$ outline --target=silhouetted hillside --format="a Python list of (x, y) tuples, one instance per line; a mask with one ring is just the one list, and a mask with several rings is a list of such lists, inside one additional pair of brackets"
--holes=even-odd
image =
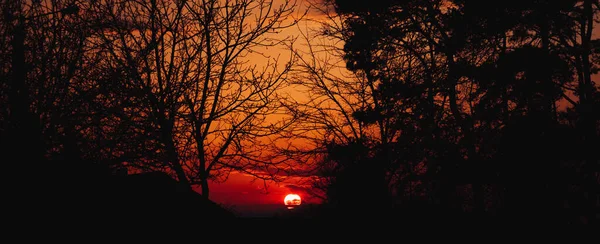
[(163, 217), (173, 219), (184, 219), (191, 218), (212, 219), (231, 218), (235, 216), (232, 213), (224, 209), (214, 202), (205, 199), (197, 192), (180, 187), (177, 181), (164, 173), (157, 172), (137, 174), (122, 176), (113, 176), (109, 179), (100, 196), (106, 199), (109, 204), (106, 208), (124, 215), (143, 216), (148, 214), (157, 217)]
[(198, 193), (192, 190), (181, 188), (177, 181), (165, 173), (158, 172), (126, 175), (113, 175), (96, 165), (80, 162), (81, 167), (72, 168), (67, 166), (72, 165), (55, 162), (46, 171), (33, 174), (39, 177), (29, 185), (18, 185), (14, 204), (25, 213), (15, 218), (30, 219), (37, 221), (51, 221), (56, 219), (69, 220), (74, 223), (101, 223), (107, 221), (124, 224), (133, 223), (140, 223), (158, 225), (182, 224), (189, 219), (196, 219), (209, 220), (234, 218), (233, 214), (211, 201), (205, 199)]

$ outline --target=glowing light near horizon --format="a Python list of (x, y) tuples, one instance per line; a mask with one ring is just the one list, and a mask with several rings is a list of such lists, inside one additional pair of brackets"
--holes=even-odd
[(302, 205), (301, 204), (301, 198), (299, 195), (295, 194), (287, 194), (284, 199), (284, 204), (289, 208), (287, 209), (292, 209), (296, 206)]

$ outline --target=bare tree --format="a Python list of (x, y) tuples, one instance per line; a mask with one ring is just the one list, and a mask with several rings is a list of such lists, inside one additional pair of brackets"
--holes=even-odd
[(267, 141), (260, 139), (276, 133), (291, 123), (285, 115), (280, 102), (281, 96), (278, 92), (285, 85), (290, 63), (280, 64), (278, 57), (271, 57), (261, 52), (268, 48), (274, 48), (290, 39), (274, 35), (297, 22), (293, 17), (295, 5), (293, 1), (282, 1), (279, 6), (274, 1), (248, 0), (163, 1), (158, 0), (148, 2), (120, 1), (106, 1), (99, 3), (96, 10), (105, 20), (98, 29), (97, 38), (107, 51), (113, 72), (121, 77), (117, 80), (123, 83), (123, 89), (129, 93), (135, 107), (128, 108), (128, 115), (140, 122), (139, 131), (147, 134), (150, 152), (158, 151), (157, 155), (129, 163), (141, 170), (172, 172), (186, 189), (201, 184), (203, 196), (209, 198), (209, 179), (224, 180), (230, 171), (239, 171), (265, 178), (269, 175), (273, 163), (262, 150)]
[(2, 28), (4, 38), (1, 42), (3, 53), (1, 58), (6, 66), (2, 68), (2, 77), (8, 79), (1, 82), (0, 95), (6, 104), (0, 117), (10, 128), (3, 126), (3, 139), (9, 154), (23, 154), (23, 149), (28, 148), (33, 152), (17, 156), (26, 160), (43, 161), (58, 153), (62, 154), (75, 147), (66, 139), (73, 136), (74, 122), (70, 120), (73, 114), (73, 106), (74, 97), (72, 91), (76, 77), (80, 75), (83, 69), (84, 43), (86, 36), (82, 23), (82, 17), (78, 15), (79, 3), (73, 0), (46, 1), (14, 1), (1, 3), (3, 15)]
[(342, 165), (329, 158), (332, 146), (339, 145), (364, 144), (384, 144), (393, 141), (395, 137), (391, 117), (384, 117), (368, 122), (362, 119), (367, 111), (372, 111), (382, 105), (386, 101), (379, 101), (376, 92), (377, 80), (363, 72), (348, 70), (346, 66), (344, 47), (348, 37), (344, 31), (347, 27), (343, 16), (333, 11), (333, 6), (327, 3), (316, 2), (310, 4), (315, 17), (297, 26), (301, 35), (299, 43), (289, 47), (298, 60), (293, 68), (293, 85), (298, 93), (290, 107), (301, 118), (283, 134), (280, 140), (288, 143), (280, 143), (279, 150), (293, 160), (297, 166), (291, 169), (290, 174), (303, 176), (315, 188), (311, 191), (315, 196), (323, 199), (327, 198), (324, 194), (335, 179), (334, 175)]
[[(297, 23), (298, 18), (293, 18), (296, 3), (289, 0), (281, 1), (280, 6), (271, 0), (235, 0), (221, 1), (208, 0), (187, 3), (188, 9), (199, 30), (200, 35), (193, 47), (200, 51), (198, 68), (191, 77), (194, 86), (185, 96), (186, 107), (185, 115), (191, 126), (190, 136), (195, 142), (195, 151), (186, 165), (192, 184), (201, 184), (204, 197), (209, 197), (208, 180), (226, 177), (231, 170), (239, 171), (263, 178), (273, 176), (273, 170), (277, 170), (271, 157), (264, 151), (268, 143), (267, 137), (278, 133), (293, 122), (293, 117), (280, 116), (287, 112), (281, 102), (283, 98), (279, 91), (284, 87), (291, 64), (291, 59), (281, 67), (278, 58), (270, 58), (264, 54), (252, 57), (249, 55), (284, 43), (290, 39), (280, 39), (272, 35)], [(257, 58), (264, 60), (262, 65), (257, 65)], [(254, 64), (248, 63), (251, 57)]]

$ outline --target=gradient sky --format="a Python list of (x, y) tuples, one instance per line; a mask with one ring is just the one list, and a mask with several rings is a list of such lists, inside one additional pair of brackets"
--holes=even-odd
[[(222, 204), (227, 207), (232, 207), (243, 214), (253, 213), (256, 215), (268, 216), (276, 212), (279, 206), (283, 207), (283, 200), (286, 195), (292, 193), (299, 194), (303, 199), (303, 203), (317, 203), (320, 199), (312, 198), (304, 189), (309, 186), (302, 183), (303, 178), (289, 178), (286, 182), (276, 183), (256, 180), (251, 176), (239, 173), (232, 173), (225, 183), (211, 183), (210, 187), (211, 191), (211, 200)], [(309, 33), (311, 29), (320, 27), (317, 23), (310, 21), (303, 21), (297, 26), (292, 27), (278, 34), (280, 38), (288, 36), (298, 36), (302, 33)], [(287, 60), (290, 54), (289, 50), (284, 48), (269, 48), (271, 49), (260, 50), (269, 54), (272, 58), (280, 56), (280, 60)], [(314, 0), (298, 0), (299, 12), (305, 11), (308, 5), (306, 1), (316, 1)], [(323, 19), (318, 11), (309, 11), (307, 19)], [(301, 37), (294, 43), (294, 47), (302, 49), (307, 44)], [(265, 63), (265, 58), (260, 55), (251, 57), (253, 63)], [(302, 96), (302, 92), (293, 89), (288, 91), (296, 96)], [(600, 28), (596, 28), (593, 35), (597, 38), (600, 38)], [(600, 79), (600, 75), (595, 75), (593, 79), (596, 81)], [(284, 0), (275, 0), (276, 5)], [(311, 43), (322, 41), (311, 39)]]
[[(263, 212), (266, 216), (276, 210), (277, 206), (283, 206), (283, 200), (286, 195), (292, 193), (299, 194), (302, 198), (303, 203), (315, 203), (320, 201), (312, 197), (303, 189), (309, 186), (301, 183), (307, 179), (295, 177), (290, 177), (284, 182), (277, 183), (258, 180), (251, 176), (233, 172), (225, 183), (218, 183), (212, 182), (210, 185), (210, 199), (226, 206), (232, 206), (240, 212)], [(309, 29), (319, 27), (315, 22), (309, 21), (303, 21), (298, 25), (289, 28), (276, 35), (280, 38), (299, 36), (301, 31), (306, 33)], [(267, 54), (272, 58), (278, 57), (282, 61), (289, 61), (290, 53), (289, 49), (284, 47), (274, 48), (270, 47), (258, 51)], [(308, 0), (297, 0), (298, 6), (296, 16), (306, 11), (308, 6)], [(266, 57), (259, 55), (251, 55), (249, 58), (253, 64), (261, 64), (266, 63)], [(291, 94), (296, 98), (302, 97), (302, 92), (292, 89), (284, 91)], [(300, 38), (294, 44), (294, 48), (301, 48), (306, 45), (305, 41)], [(317, 11), (309, 11), (306, 17), (312, 19), (320, 17)], [(274, 5), (279, 5), (284, 0), (275, 0)], [(259, 206), (264, 204), (264, 208)]]

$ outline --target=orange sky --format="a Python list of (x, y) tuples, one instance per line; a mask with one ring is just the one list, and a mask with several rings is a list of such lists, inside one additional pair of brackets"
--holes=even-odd
[[(300, 178), (289, 178), (287, 182), (277, 183), (256, 180), (251, 176), (239, 173), (232, 173), (225, 183), (212, 183), (210, 186), (211, 192), (210, 198), (214, 201), (228, 206), (232, 206), (236, 209), (240, 210), (244, 209), (243, 205), (275, 205), (279, 204), (283, 207), (283, 200), (285, 196), (290, 193), (295, 193), (300, 195), (303, 199), (303, 203), (318, 202), (320, 200), (313, 198), (311, 199), (309, 194), (301, 190), (302, 184), (299, 184)], [(300, 36), (301, 30), (305, 33), (310, 32), (310, 28), (319, 28), (317, 23), (309, 21), (304, 21), (298, 26), (292, 27), (278, 34), (281, 38), (289, 36)], [(290, 51), (282, 47), (260, 50), (274, 58), (280, 55), (280, 60), (289, 60)], [(294, 96), (295, 99), (300, 99), (304, 96), (302, 91), (292, 88), (285, 91)], [(265, 62), (266, 57), (255, 55), (250, 57), (253, 63), (261, 64)], [(306, 41), (300, 38), (294, 43), (294, 47), (301, 48), (306, 45)], [(297, 0), (300, 7), (299, 12), (304, 11), (307, 5), (306, 0)], [(320, 18), (317, 11), (311, 11), (307, 17), (310, 18)], [(594, 32), (596, 38), (600, 37), (600, 30), (598, 27)], [(323, 40), (311, 39), (311, 44), (317, 43)], [(593, 79), (597, 81), (600, 79), (600, 75), (595, 75)], [(276, 4), (283, 0), (275, 0)]]
[[(210, 183), (210, 199), (226, 206), (233, 206), (236, 208), (244, 208), (239, 205), (274, 205), (279, 204), (283, 207), (283, 200), (286, 195), (292, 193), (299, 194), (302, 198), (303, 203), (318, 202), (318, 199), (313, 198), (301, 189), (308, 186), (299, 182), (305, 179), (291, 177), (284, 182), (278, 183), (256, 180), (251, 176), (233, 172), (225, 183)], [(270, 47), (257, 50), (273, 59), (279, 57), (281, 64), (289, 60), (291, 54), (288, 48), (282, 47), (276, 48)], [(310, 28), (319, 27), (314, 22), (304, 21), (297, 26), (291, 27), (276, 35), (280, 38), (299, 36), (300, 32), (299, 28), (303, 28), (304, 33)], [(262, 64), (266, 63), (266, 57), (256, 54), (248, 57), (254, 64)], [(297, 16), (307, 10), (307, 0), (298, 0)], [(299, 99), (303, 96), (301, 91), (293, 89), (288, 89), (282, 92), (290, 94), (295, 99)], [(294, 47), (299, 48), (306, 45), (305, 41), (300, 38), (294, 43)], [(312, 18), (318, 17), (315, 11), (310, 11), (307, 17)], [(278, 5), (284, 0), (275, 0), (273, 5)]]

